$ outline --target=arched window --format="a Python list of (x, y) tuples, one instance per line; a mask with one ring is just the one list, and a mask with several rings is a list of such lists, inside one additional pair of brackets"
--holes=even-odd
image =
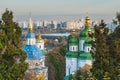
[(88, 52), (90, 50), (88, 47)]
[(37, 63), (34, 65), (39, 66), (39, 64)]
[(30, 43), (30, 38), (29, 40), (29, 45)]
[(74, 48), (73, 46), (73, 50), (74, 52)]
[(70, 67), (69, 69), (69, 76), (70, 74)]
[(38, 47), (41, 48), (41, 45)]

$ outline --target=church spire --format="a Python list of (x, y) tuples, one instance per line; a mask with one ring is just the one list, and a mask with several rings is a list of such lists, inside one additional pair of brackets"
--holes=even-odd
[(33, 22), (31, 18), (29, 20), (29, 32), (32, 32), (33, 30)]

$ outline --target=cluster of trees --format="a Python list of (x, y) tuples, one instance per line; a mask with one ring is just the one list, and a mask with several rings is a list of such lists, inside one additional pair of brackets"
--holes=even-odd
[(120, 49), (119, 51), (120, 47), (120, 13), (117, 13), (117, 17), (119, 24), (116, 28), (113, 33), (108, 34), (109, 31), (107, 27), (106, 26), (105, 22), (102, 20), (100, 24), (95, 26), (94, 27), (95, 31), (94, 38), (95, 36), (95, 41), (93, 43), (92, 55), (95, 60), (93, 61), (93, 65), (91, 71), (94, 77), (95, 76), (98, 80), (102, 80), (106, 74), (107, 72), (107, 74), (111, 79), (112, 80), (116, 80), (118, 76), (118, 72), (119, 74), (118, 70), (120, 62)]
[(13, 21), (13, 14), (11, 10), (10, 12), (7, 8), (6, 11), (2, 14), (2, 18), (0, 22), (0, 80), (22, 80), (24, 78), (25, 72), (27, 68), (27, 64), (25, 62), (26, 57), (26, 53), (23, 52), (19, 47), (21, 32), (21, 30), (16, 22)]

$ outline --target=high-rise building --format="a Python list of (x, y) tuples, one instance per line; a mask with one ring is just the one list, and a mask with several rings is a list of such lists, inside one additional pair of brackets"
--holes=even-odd
[(79, 29), (80, 30), (84, 25), (85, 24), (81, 21), (67, 21), (66, 23), (65, 21), (66, 29), (66, 30)]

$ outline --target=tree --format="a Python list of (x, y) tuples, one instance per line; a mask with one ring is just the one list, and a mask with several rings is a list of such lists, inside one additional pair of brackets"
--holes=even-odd
[[(120, 63), (120, 49), (119, 51), (120, 47), (120, 13), (117, 13), (116, 18), (118, 19), (119, 25), (115, 28), (114, 32), (110, 34), (107, 38), (108, 42), (107, 44), (109, 45), (110, 54), (112, 55), (115, 68), (116, 72), (117, 73), (118, 73), (117, 67), (119, 67)], [(115, 74), (117, 75), (119, 74)]]
[(0, 37), (0, 80), (22, 80), (24, 78), (25, 72), (27, 68), (27, 64), (25, 62), (26, 57), (26, 53), (22, 51), (23, 50), (19, 48), (19, 44), (21, 35), (21, 30), (17, 23), (13, 21), (13, 14), (11, 10), (10, 12), (7, 8), (6, 10), (2, 15), (2, 23), (0, 25), (0, 33), (2, 33)]
[(95, 31), (94, 38), (95, 36), (95, 41), (91, 42), (93, 43), (92, 51), (91, 52), (94, 59), (91, 71), (92, 71), (93, 76), (95, 76), (98, 80), (102, 80), (102, 76), (103, 77), (105, 72), (108, 72), (109, 73), (111, 78), (114, 80), (114, 76), (115, 78), (114, 74), (115, 72), (113, 63), (112, 59), (113, 60), (110, 53), (109, 52), (109, 45), (107, 45), (107, 41), (106, 38), (108, 35), (108, 28), (107, 30), (106, 25), (103, 20), (102, 20), (100, 24), (99, 25), (95, 25), (94, 27)]
[(118, 19), (119, 25), (120, 23), (120, 12), (117, 12), (116, 17)]
[(46, 64), (49, 68), (48, 67), (48, 72), (49, 76), (48, 74), (48, 80), (63, 80), (64, 79), (65, 71), (65, 57), (64, 56), (66, 52), (66, 48), (64, 47), (59, 47), (55, 48), (47, 54), (46, 55), (47, 60), (46, 58)]

